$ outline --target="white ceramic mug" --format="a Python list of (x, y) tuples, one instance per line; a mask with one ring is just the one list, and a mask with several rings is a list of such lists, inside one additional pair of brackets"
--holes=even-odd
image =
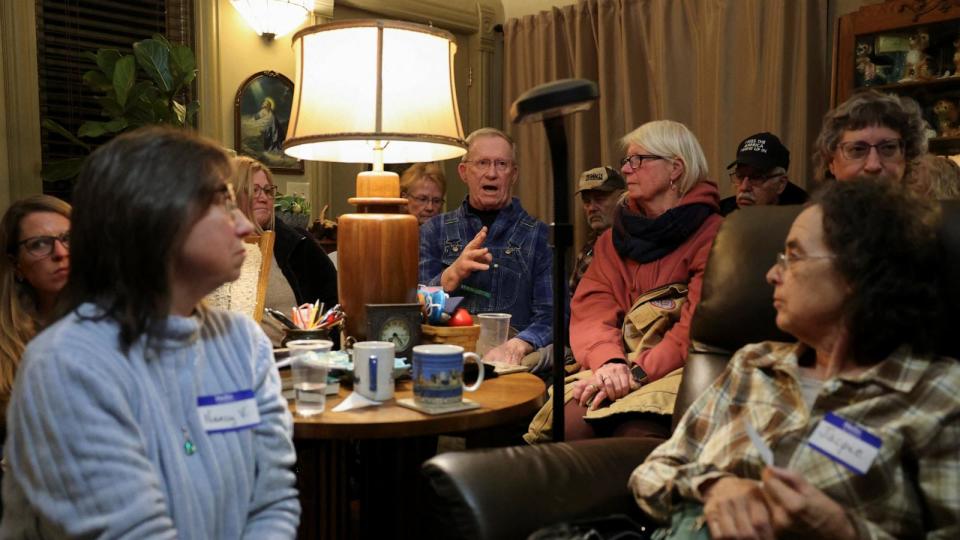
[[(476, 391), (483, 381), (484, 371), (478, 355), (472, 352), (465, 352), (461, 346), (442, 344), (416, 345), (413, 350), (412, 372), (415, 402), (427, 406), (449, 405), (461, 403), (464, 391)], [(478, 365), (478, 380), (472, 385), (468, 386), (463, 383), (463, 367), (467, 358), (472, 358)]]
[(354, 343), (353, 348), (354, 376), (354, 391), (370, 399), (377, 401), (384, 401), (393, 397), (395, 389), (393, 375), (395, 348), (394, 343), (387, 341), (365, 341)]

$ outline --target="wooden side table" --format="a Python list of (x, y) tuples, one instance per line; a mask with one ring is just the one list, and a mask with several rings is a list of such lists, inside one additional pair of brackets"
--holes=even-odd
[(328, 399), (325, 413), (305, 418), (295, 417), (294, 437), (298, 458), (297, 473), (302, 511), (299, 538), (352, 538), (348, 468), (355, 450), (360, 455), (354, 477), (360, 482), (359, 538), (414, 537), (419, 535), (417, 512), (421, 510), (426, 488), (419, 472), (420, 464), (436, 453), (437, 435), (462, 433), (494, 427), (532, 417), (545, 400), (545, 385), (540, 379), (526, 372), (486, 380), (477, 392), (465, 393), (465, 397), (479, 403), (480, 408), (463, 412), (432, 416), (396, 405), (395, 399), (412, 397), (412, 382), (402, 380), (398, 385), (395, 398), (380, 406), (333, 413), (334, 409), (351, 391), (342, 387), (339, 395)]

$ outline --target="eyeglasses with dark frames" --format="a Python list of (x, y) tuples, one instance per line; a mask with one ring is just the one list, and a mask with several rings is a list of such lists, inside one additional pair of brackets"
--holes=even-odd
[(59, 241), (69, 252), (70, 240), (70, 231), (65, 232), (55, 236), (46, 235), (30, 237), (19, 242), (18, 245), (22, 245), (30, 255), (40, 258), (51, 256), (54, 251), (55, 242)]
[(214, 190), (214, 194), (212, 204), (223, 207), (228, 213), (232, 214), (238, 207), (235, 194), (232, 183), (228, 182), (222, 185), (218, 188)]
[(621, 168), (625, 165), (629, 163), (631, 169), (635, 171), (641, 168), (644, 161), (651, 160), (663, 160), (667, 158), (658, 155), (642, 154), (634, 154), (623, 157), (620, 161)]
[(838, 144), (842, 157), (850, 161), (861, 161), (867, 158), (871, 150), (875, 148), (881, 160), (892, 160), (902, 156), (904, 149), (904, 141), (901, 139), (890, 139), (883, 140), (876, 144), (870, 144), (864, 141), (852, 141), (842, 142)]

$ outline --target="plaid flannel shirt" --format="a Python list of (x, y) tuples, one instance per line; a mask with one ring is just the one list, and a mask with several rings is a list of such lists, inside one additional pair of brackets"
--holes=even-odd
[[(900, 348), (884, 361), (857, 374), (836, 376), (825, 381), (811, 408), (804, 403), (798, 380), (797, 360), (805, 351), (805, 345), (768, 342), (743, 347), (732, 359), (725, 373), (689, 408), (671, 438), (652, 453), (632, 474), (629, 483), (640, 506), (653, 517), (665, 521), (683, 500), (703, 500), (699, 489), (707, 480), (728, 475), (759, 480), (764, 464), (744, 430), (744, 418), (749, 419), (772, 450), (775, 464), (802, 474), (806, 480), (846, 508), (861, 538), (960, 538), (960, 363), (948, 358), (934, 360), (912, 356), (906, 347)], [(882, 440), (880, 451), (865, 475), (858, 474), (833, 461), (806, 444), (808, 437), (828, 411), (859, 425)]]

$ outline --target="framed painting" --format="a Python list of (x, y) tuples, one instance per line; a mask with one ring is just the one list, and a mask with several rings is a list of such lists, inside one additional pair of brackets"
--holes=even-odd
[(235, 98), (235, 148), (238, 154), (254, 158), (268, 166), (273, 173), (290, 174), (304, 174), (304, 162), (283, 153), (282, 147), (290, 117), (293, 97), (294, 83), (282, 74), (272, 71), (263, 71), (252, 75), (240, 85)]

